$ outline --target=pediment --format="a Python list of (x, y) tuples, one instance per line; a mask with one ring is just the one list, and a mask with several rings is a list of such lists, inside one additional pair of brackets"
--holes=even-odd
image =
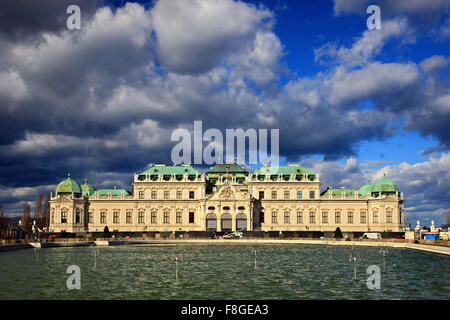
[(70, 202), (73, 200), (70, 197), (66, 196), (62, 196), (58, 197), (55, 201), (54, 199), (54, 202), (59, 203)]

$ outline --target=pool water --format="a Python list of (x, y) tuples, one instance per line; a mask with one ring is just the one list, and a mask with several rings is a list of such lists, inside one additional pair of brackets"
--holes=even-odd
[[(0, 253), (0, 299), (216, 299), (450, 299), (449, 257), (403, 249), (387, 248), (384, 260), (382, 251), (376, 247), (344, 247), (313, 245), (234, 245), (174, 245), (170, 246), (136, 245), (101, 247), (79, 247), (28, 249)], [(371, 265), (380, 266), (381, 278), (380, 289), (369, 289), (367, 283), (368, 275), (365, 270)], [(70, 265), (79, 265), (81, 289), (68, 290), (66, 282), (71, 275), (65, 272)], [(356, 280), (354, 276), (354, 256), (356, 260)]]

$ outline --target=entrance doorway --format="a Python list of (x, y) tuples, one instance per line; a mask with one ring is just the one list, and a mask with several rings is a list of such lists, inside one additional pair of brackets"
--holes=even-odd
[(217, 231), (217, 218), (215, 214), (213, 213), (209, 213), (206, 217), (206, 230), (209, 231)]
[(243, 213), (239, 213), (236, 217), (236, 230), (239, 231), (246, 231), (247, 229), (247, 218), (245, 214)]
[(232, 218), (231, 214), (227, 213), (226, 213), (222, 215), (221, 220), (221, 230), (224, 232), (231, 232), (232, 230)]

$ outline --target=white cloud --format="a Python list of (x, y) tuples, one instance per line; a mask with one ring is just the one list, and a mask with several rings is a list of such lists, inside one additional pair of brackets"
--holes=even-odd
[(384, 22), (382, 30), (367, 30), (363, 32), (362, 36), (355, 41), (350, 48), (341, 47), (337, 48), (335, 44), (328, 43), (314, 50), (315, 56), (315, 61), (319, 62), (323, 62), (330, 58), (333, 63), (337, 63), (348, 68), (364, 65), (373, 59), (381, 50), (388, 40), (395, 38), (401, 38), (401, 41), (408, 43), (414, 41), (411, 28), (408, 25), (406, 19), (395, 19)]
[(154, 22), (154, 28), (157, 38), (157, 49), (158, 57), (162, 64), (172, 71), (182, 73), (202, 73), (218, 65), (226, 56), (246, 49), (255, 37), (255, 33), (259, 30), (270, 28), (266, 21), (272, 19), (272, 14), (269, 10), (256, 8), (255, 6), (238, 1), (228, 0), (159, 0), (151, 12)]
[(331, 93), (329, 99), (330, 104), (338, 104), (348, 102), (354, 102), (376, 96), (390, 94), (401, 91), (414, 85), (419, 81), (420, 75), (415, 64), (384, 63), (374, 62), (361, 69), (349, 72), (342, 68), (337, 68), (331, 79)]

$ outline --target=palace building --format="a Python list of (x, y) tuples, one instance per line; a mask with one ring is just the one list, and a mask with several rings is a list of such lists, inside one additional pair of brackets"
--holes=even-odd
[(236, 231), (316, 231), (327, 232), (334, 231), (338, 226), (344, 232), (402, 232), (404, 221), (404, 205), (403, 196), (396, 184), (386, 177), (372, 184), (368, 183), (359, 189), (329, 188), (320, 194), (320, 176), (298, 165), (272, 167), (268, 164), (251, 173), (236, 164), (219, 164), (202, 174), (190, 165), (173, 166), (155, 165), (142, 173), (134, 175), (131, 191), (115, 188), (97, 190), (86, 181), (81, 186), (69, 176), (58, 185), (50, 203), (50, 231), (75, 233), (102, 232), (107, 225), (110, 231), (126, 232), (167, 231), (215, 231), (219, 232)]

